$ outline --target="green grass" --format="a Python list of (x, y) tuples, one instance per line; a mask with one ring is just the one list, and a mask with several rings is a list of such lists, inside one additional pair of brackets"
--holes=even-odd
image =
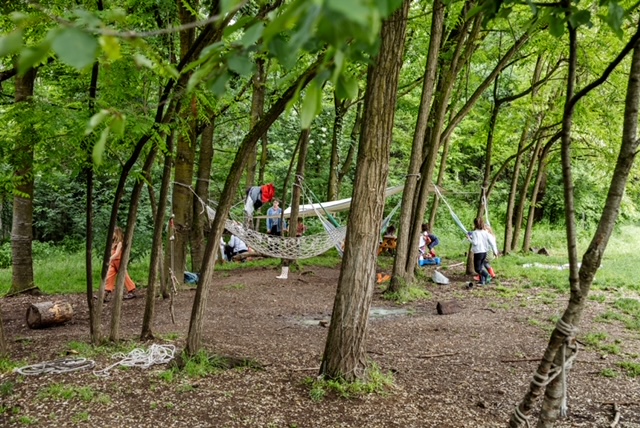
[(626, 374), (630, 377), (637, 378), (635, 377), (640, 377), (640, 363), (637, 363), (625, 361), (625, 362), (618, 363), (620, 367), (625, 370)]
[[(72, 386), (60, 384), (52, 384), (39, 391), (38, 396), (39, 399), (50, 399), (66, 401), (74, 399), (78, 399), (85, 402), (92, 402), (104, 394), (99, 394), (89, 387)], [(99, 401), (104, 403), (104, 398), (100, 398)]]
[(383, 394), (394, 385), (394, 379), (391, 373), (383, 373), (376, 364), (371, 364), (367, 372), (367, 379), (363, 380), (357, 380), (353, 382), (348, 382), (342, 379), (335, 379), (325, 380), (314, 378), (306, 378), (304, 383), (309, 387), (309, 392), (310, 396), (313, 401), (322, 401), (325, 397), (331, 393), (343, 398), (352, 398), (370, 394)]
[(427, 300), (431, 298), (431, 293), (424, 289), (420, 287), (414, 286), (410, 286), (402, 289), (399, 292), (383, 293), (382, 296), (385, 299), (400, 304), (405, 304), (411, 302), (422, 300)]

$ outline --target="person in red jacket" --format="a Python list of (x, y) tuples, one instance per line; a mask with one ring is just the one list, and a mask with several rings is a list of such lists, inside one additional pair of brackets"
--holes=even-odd
[[(105, 302), (109, 301), (115, 288), (118, 271), (120, 270), (122, 251), (122, 247), (124, 235), (122, 230), (116, 226), (113, 237), (111, 259), (110, 257), (109, 267), (106, 279), (105, 293)], [(126, 299), (131, 299), (136, 297), (136, 285), (126, 271), (126, 275), (125, 280), (125, 284), (127, 291), (123, 298)]]

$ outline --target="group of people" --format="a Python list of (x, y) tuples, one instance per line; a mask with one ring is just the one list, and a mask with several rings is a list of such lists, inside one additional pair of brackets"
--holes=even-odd
[[(490, 226), (486, 224), (482, 218), (476, 218), (474, 221), (474, 229), (466, 235), (472, 246), (471, 250), (473, 254), (474, 268), (476, 275), (474, 279), (478, 281), (480, 285), (484, 285), (489, 284), (496, 275), (494, 270), (491, 266), (488, 256), (489, 251), (493, 252), (494, 257), (499, 257), (499, 252), (497, 246), (496, 238)], [(436, 254), (434, 248), (440, 244), (439, 238), (429, 230), (429, 224), (422, 224), (419, 245), (419, 262), (421, 263), (426, 260), (436, 258)], [(396, 226), (390, 225), (386, 230), (384, 234), (384, 239), (392, 238), (396, 238)]]

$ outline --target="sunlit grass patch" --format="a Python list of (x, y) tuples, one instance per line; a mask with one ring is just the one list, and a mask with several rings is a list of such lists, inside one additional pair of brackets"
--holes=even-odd
[(310, 395), (313, 401), (320, 401), (330, 393), (336, 394), (337, 396), (348, 399), (370, 394), (385, 394), (394, 384), (394, 380), (393, 376), (390, 372), (384, 373), (376, 364), (372, 364), (367, 371), (367, 378), (364, 380), (357, 380), (353, 382), (348, 382), (342, 379), (335, 379), (319, 380), (315, 378), (306, 378), (304, 383), (308, 386)]
[(627, 361), (619, 363), (619, 366), (624, 369), (627, 375), (634, 378), (636, 377), (640, 377), (640, 363), (630, 362), (631, 361)]

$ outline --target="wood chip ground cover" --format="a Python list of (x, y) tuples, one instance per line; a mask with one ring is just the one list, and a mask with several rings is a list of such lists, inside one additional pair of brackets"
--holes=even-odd
[[(202, 378), (176, 377), (171, 383), (163, 379), (168, 367), (115, 369), (106, 379), (85, 371), (57, 375), (25, 376), (10, 372), (0, 375), (0, 426), (78, 427), (503, 427), (516, 403), (522, 398), (547, 341), (554, 320), (565, 307), (567, 295), (534, 288), (519, 288), (504, 282), (466, 290), (466, 277), (449, 272), (452, 283), (446, 286), (427, 284), (431, 299), (399, 306), (383, 299), (378, 289), (373, 300), (373, 308), (392, 311), (391, 315), (370, 317), (367, 344), (368, 356), (385, 372), (393, 372), (394, 386), (385, 393), (346, 399), (330, 394), (320, 401), (312, 401), (306, 380), (317, 375), (327, 333), (325, 321), (329, 320), (340, 269), (310, 268), (305, 274), (291, 273), (288, 281), (276, 280), (279, 271), (261, 268), (218, 273), (210, 298), (203, 344), (211, 354), (248, 358), (262, 364), (263, 370), (245, 368), (220, 371)], [(621, 409), (619, 427), (640, 428), (640, 378), (630, 376), (620, 363), (640, 364), (640, 332), (627, 329), (621, 321), (602, 322), (599, 316), (613, 310), (612, 296), (602, 301), (590, 301), (580, 328), (581, 349), (570, 375), (568, 394), (570, 413), (557, 427), (608, 427), (614, 419), (613, 402)], [(57, 359), (69, 352), (71, 342), (88, 342), (88, 315), (84, 295), (26, 296), (1, 299), (0, 304), (13, 360), (31, 364)], [(155, 329), (156, 341), (137, 345), (146, 349), (153, 343), (184, 346), (194, 291), (182, 288), (175, 299), (176, 325), (171, 323), (168, 301), (157, 300)], [(75, 318), (64, 326), (32, 331), (26, 326), (25, 313), (31, 303), (60, 299), (71, 302)], [(122, 336), (134, 342), (140, 333), (144, 296), (123, 302)], [(458, 299), (462, 310), (452, 315), (437, 315), (436, 303)], [(109, 353), (95, 355), (96, 369), (104, 368), (115, 362)], [(105, 326), (109, 323), (112, 302), (105, 307)], [(397, 308), (407, 310), (409, 314), (396, 313)]]

